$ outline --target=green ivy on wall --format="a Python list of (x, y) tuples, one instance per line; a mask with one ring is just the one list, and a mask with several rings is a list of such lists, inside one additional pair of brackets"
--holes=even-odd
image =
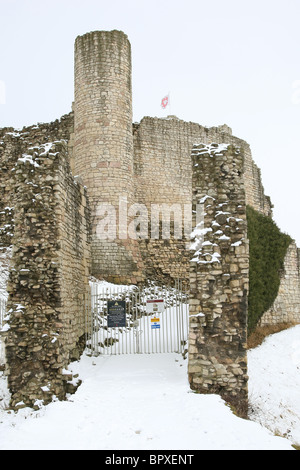
[(248, 333), (252, 332), (262, 315), (271, 307), (277, 296), (280, 283), (280, 273), (283, 268), (283, 264), (287, 249), (292, 241), (290, 236), (281, 232), (275, 223), (270, 217), (262, 215), (248, 205), (247, 210), (248, 236), (249, 242), (249, 286), (248, 309)]

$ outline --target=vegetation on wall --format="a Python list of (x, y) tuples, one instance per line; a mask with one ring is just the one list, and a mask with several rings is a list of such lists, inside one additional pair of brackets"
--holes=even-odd
[(252, 208), (248, 206), (247, 211), (248, 234), (250, 255), (249, 268), (249, 287), (248, 310), (248, 332), (251, 333), (257, 324), (262, 315), (271, 307), (277, 296), (280, 283), (280, 274), (283, 268), (283, 264), (287, 249), (292, 240), (290, 236), (281, 232), (275, 223), (272, 219), (259, 213)]

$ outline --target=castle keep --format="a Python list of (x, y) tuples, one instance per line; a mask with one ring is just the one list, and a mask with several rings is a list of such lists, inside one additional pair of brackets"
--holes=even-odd
[[(119, 31), (96, 31), (78, 37), (75, 42), (75, 98), (71, 112), (52, 123), (25, 127), (20, 131), (10, 128), (0, 129), (0, 252), (10, 259), (10, 273), (8, 283), (7, 321), (2, 333), (6, 347), (6, 368), (13, 406), (23, 403), (34, 407), (37, 400), (50, 401), (55, 396), (62, 400), (70, 388), (70, 375), (67, 371), (68, 364), (79, 357), (85, 346), (85, 303), (91, 276), (120, 284), (143, 285), (148, 280), (173, 285), (176, 279), (182, 279), (190, 288), (190, 318), (188, 371), (191, 388), (202, 393), (218, 393), (227, 398), (247, 402), (247, 316), (249, 285), (249, 243), (246, 209), (250, 207), (266, 218), (272, 219), (272, 204), (264, 192), (260, 172), (252, 158), (249, 144), (234, 135), (227, 125), (209, 128), (171, 116), (164, 118), (145, 117), (138, 123), (132, 123), (131, 47), (126, 35)], [(280, 285), (275, 302), (259, 320), (264, 323), (300, 320), (299, 254), (295, 242), (290, 241), (280, 273)], [(165, 232), (163, 210), (166, 210), (170, 231)]]

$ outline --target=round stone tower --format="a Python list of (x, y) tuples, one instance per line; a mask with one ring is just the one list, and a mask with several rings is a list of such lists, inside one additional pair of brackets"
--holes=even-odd
[(134, 201), (132, 111), (131, 60), (131, 46), (127, 37), (122, 31), (95, 31), (76, 38), (75, 45), (74, 157), (74, 173), (82, 178), (83, 184), (87, 187), (92, 216), (92, 275), (116, 282), (133, 282), (141, 280), (142, 265), (136, 240), (129, 239), (127, 233), (127, 220), (126, 211)]

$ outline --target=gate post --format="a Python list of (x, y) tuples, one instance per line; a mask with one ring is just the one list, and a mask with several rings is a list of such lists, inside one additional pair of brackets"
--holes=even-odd
[(194, 208), (200, 203), (204, 209), (204, 220), (199, 223), (192, 235), (194, 239), (192, 247), (193, 251), (190, 267), (190, 302), (189, 355), (188, 373), (190, 385), (192, 389), (201, 393), (217, 393), (236, 408), (236, 412), (241, 416), (247, 416), (247, 361), (246, 342), (247, 320), (248, 268), (248, 249), (245, 196), (243, 177), (243, 157), (241, 151), (233, 146), (211, 144), (194, 146), (192, 153)]

